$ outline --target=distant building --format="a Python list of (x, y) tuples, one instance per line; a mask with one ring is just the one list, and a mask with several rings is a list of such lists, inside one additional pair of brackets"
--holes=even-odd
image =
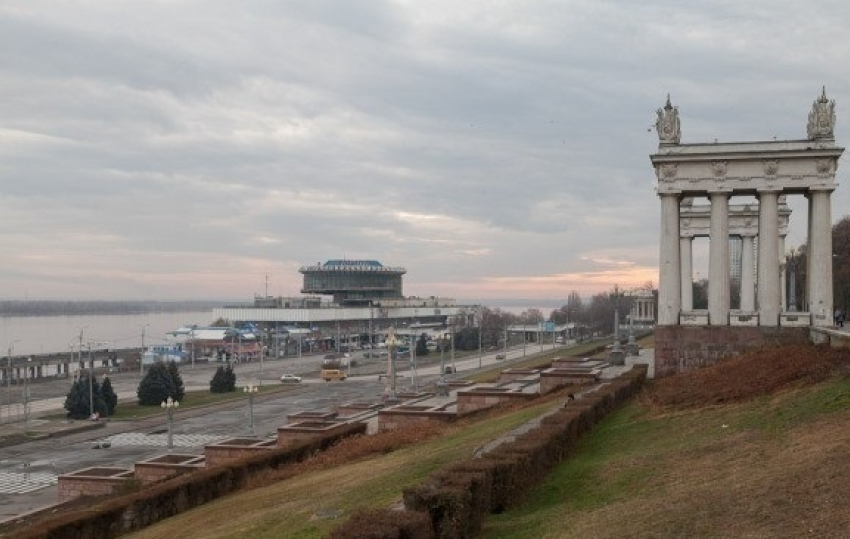
[(402, 276), (407, 271), (400, 267), (386, 267), (376, 260), (355, 260), (336, 259), (311, 266), (303, 266), (298, 271), (304, 275), (303, 286), (301, 292), (307, 294), (332, 295), (334, 303), (341, 305), (364, 305), (390, 298), (398, 299), (403, 298)]
[[(471, 321), (479, 305), (457, 306), (453, 298), (427, 297), (404, 297), (402, 277), (406, 272), (405, 268), (385, 266), (376, 260), (354, 260), (335, 259), (310, 266), (303, 266), (298, 271), (304, 275), (302, 293), (311, 295), (299, 297), (255, 297), (252, 306), (229, 306), (213, 309), (213, 316), (230, 321), (239, 328), (252, 323), (269, 354), (282, 356), (296, 354), (303, 350), (337, 350), (375, 345), (383, 342), (390, 327), (394, 327), (398, 335), (414, 336), (426, 332), (435, 332), (465, 318)], [(327, 301), (320, 296), (332, 296)]]

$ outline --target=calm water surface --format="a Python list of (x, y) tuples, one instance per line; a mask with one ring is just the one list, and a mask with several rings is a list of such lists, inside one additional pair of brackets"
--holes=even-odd
[(141, 346), (143, 331), (145, 346), (167, 342), (166, 333), (185, 325), (196, 324), (200, 326), (208, 326), (214, 319), (211, 310), (199, 311), (134, 314), (54, 316), (0, 317), (0, 356), (8, 355), (10, 347), (13, 355), (64, 352), (69, 351), (71, 344), (79, 344), (81, 330), (84, 344), (92, 341), (109, 343), (107, 348), (132, 348)]

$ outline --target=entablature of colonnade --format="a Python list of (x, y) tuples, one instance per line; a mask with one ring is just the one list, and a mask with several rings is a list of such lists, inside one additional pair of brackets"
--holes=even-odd
[[(693, 199), (688, 198), (682, 201), (680, 209), (680, 237), (707, 237), (710, 233), (710, 219), (711, 207), (706, 205), (693, 205), (689, 202)], [(734, 236), (757, 236), (759, 212), (758, 204), (729, 204), (729, 235)], [(793, 210), (782, 200), (778, 207), (778, 228), (780, 236), (787, 236), (790, 217)]]
[(773, 191), (790, 194), (804, 194), (812, 190), (834, 190), (837, 186), (835, 175), (838, 159), (844, 151), (832, 141), (814, 140), (759, 142), (661, 145), (658, 152), (650, 157), (658, 178), (657, 194), (680, 194), (687, 197), (704, 196), (713, 192), (726, 192), (737, 195), (756, 195), (762, 191)]

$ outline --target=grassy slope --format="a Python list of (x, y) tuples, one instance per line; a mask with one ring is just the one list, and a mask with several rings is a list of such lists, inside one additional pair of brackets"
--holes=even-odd
[(850, 473), (850, 378), (834, 378), (814, 386), (787, 390), (746, 403), (672, 411), (635, 403), (613, 415), (583, 440), (573, 457), (560, 466), (520, 509), (490, 518), (485, 526), (485, 538), (526, 537), (781, 537), (806, 535), (824, 537), (844, 536), (850, 528), (850, 511), (846, 502)]

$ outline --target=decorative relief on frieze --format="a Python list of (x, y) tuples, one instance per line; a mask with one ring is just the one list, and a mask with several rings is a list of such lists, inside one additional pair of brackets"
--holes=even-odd
[(673, 163), (667, 163), (659, 165), (659, 176), (662, 178), (674, 178), (677, 173), (677, 164)]
[(831, 172), (832, 164), (830, 159), (815, 159), (816, 169), (819, 174), (826, 174)]
[(765, 176), (774, 176), (778, 173), (779, 164), (778, 160), (766, 160), (762, 163), (764, 163), (764, 172)]
[(711, 164), (713, 173), (715, 178), (725, 177), (727, 173), (727, 167), (728, 161), (713, 161)]
[(834, 140), (834, 128), (836, 120), (835, 111), (835, 101), (827, 99), (824, 86), (821, 97), (814, 102), (808, 118), (807, 132), (809, 140), (816, 140), (821, 139), (830, 140)]

